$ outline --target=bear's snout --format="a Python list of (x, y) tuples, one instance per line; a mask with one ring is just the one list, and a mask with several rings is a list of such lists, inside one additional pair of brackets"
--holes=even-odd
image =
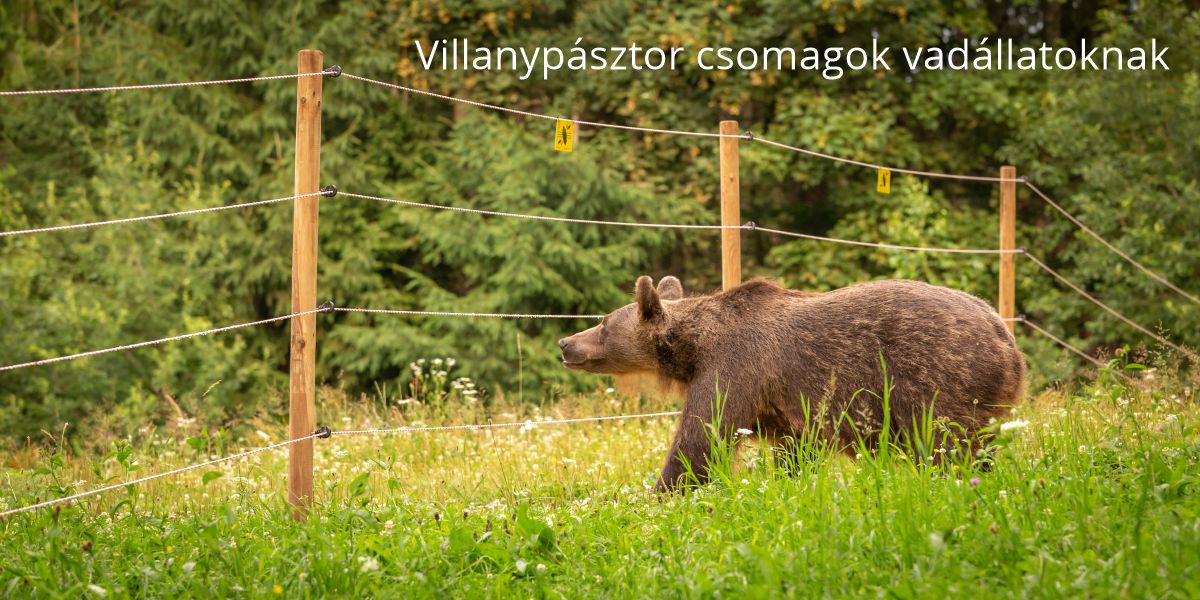
[(558, 344), (561, 350), (563, 365), (569, 368), (583, 368), (596, 354), (596, 350), (593, 346), (590, 339), (583, 337), (587, 332), (567, 337), (559, 340)]
[(570, 367), (574, 367), (584, 362), (586, 357), (579, 352), (578, 345), (574, 343), (570, 337), (559, 340), (558, 344), (562, 352), (562, 358), (564, 366)]

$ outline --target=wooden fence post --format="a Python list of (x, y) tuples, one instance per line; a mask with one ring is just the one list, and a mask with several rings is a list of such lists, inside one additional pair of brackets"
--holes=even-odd
[[(722, 137), (719, 144), (720, 168), (721, 226), (740, 226), (739, 151), (739, 139), (735, 137)], [(741, 229), (722, 229), (721, 234), (722, 290), (727, 290), (741, 284)], [(719, 132), (723, 135), (734, 136), (739, 134), (738, 121), (726, 120), (720, 122)]]
[[(311, 434), (315, 428), (316, 313), (291, 318), (289, 432), (292, 439)], [(297, 78), (296, 131), (294, 195), (319, 192), (321, 131), (322, 75)], [(319, 196), (293, 200), (292, 300), (292, 313), (316, 310), (316, 304)], [(293, 509), (292, 515), (295, 520), (306, 520), (313, 489), (313, 439), (308, 439), (289, 445), (288, 486), (288, 500)], [(323, 71), (323, 53), (317, 50), (301, 50), (298, 56), (298, 73), (310, 73)]]
[[(1004, 250), (1016, 250), (1016, 169), (1012, 166), (1001, 166), (1000, 177), (1004, 180), (1000, 184), (999, 223), (999, 249)], [(1015, 317), (1015, 253), (1000, 254), (998, 313), (1003, 318), (1010, 319)], [(1010, 320), (1007, 324), (1010, 330), (1015, 333), (1015, 322)]]

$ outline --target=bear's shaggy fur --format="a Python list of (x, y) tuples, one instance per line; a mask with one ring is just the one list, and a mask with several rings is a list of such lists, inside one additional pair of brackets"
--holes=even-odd
[(659, 491), (675, 488), (685, 471), (684, 458), (698, 477), (706, 478), (709, 447), (704, 425), (712, 423), (718, 384), (723, 401), (719, 425), (723, 437), (743, 428), (771, 437), (792, 437), (814, 425), (830, 440), (848, 450), (858, 436), (882, 429), (884, 379), (890, 384), (889, 429), (895, 432), (912, 432), (915, 421), (928, 411), (959, 425), (967, 437), (1014, 405), (1022, 391), (1026, 365), (1011, 333), (990, 305), (969, 294), (912, 280), (871, 281), (821, 294), (789, 290), (763, 279), (753, 279), (722, 293), (685, 298), (677, 278), (665, 277), (656, 290), (650, 278), (645, 275), (637, 280), (634, 302), (606, 316), (602, 324), (559, 341), (566, 367), (608, 374), (651, 372), (687, 387), (683, 413), (658, 484)]

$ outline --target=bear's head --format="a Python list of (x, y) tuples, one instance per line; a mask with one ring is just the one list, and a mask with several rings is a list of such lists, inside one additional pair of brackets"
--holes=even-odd
[(683, 291), (680, 281), (672, 276), (664, 277), (655, 289), (650, 276), (642, 276), (636, 281), (634, 303), (622, 307), (607, 315), (601, 324), (559, 341), (565, 367), (605, 374), (621, 374), (656, 370), (657, 365), (655, 344), (669, 320), (668, 307), (662, 302), (682, 299)]

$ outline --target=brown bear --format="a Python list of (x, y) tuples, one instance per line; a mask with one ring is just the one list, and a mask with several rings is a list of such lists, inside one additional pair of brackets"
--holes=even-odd
[(684, 459), (701, 482), (706, 480), (710, 445), (705, 427), (714, 420), (718, 384), (722, 398), (719, 431), (726, 441), (740, 428), (779, 439), (797, 435), (813, 425), (806, 415), (828, 414), (828, 422), (816, 424), (821, 435), (847, 452), (864, 434), (882, 430), (884, 384), (889, 382), (889, 431), (912, 432), (914, 423), (929, 414), (957, 423), (966, 439), (1014, 405), (1022, 391), (1026, 364), (1007, 326), (987, 303), (966, 293), (910, 280), (874, 281), (822, 293), (789, 290), (765, 279), (753, 279), (724, 292), (685, 298), (678, 278), (664, 277), (656, 289), (648, 275), (637, 279), (634, 302), (607, 315), (599, 325), (559, 341), (565, 367), (606, 374), (651, 372), (687, 388), (682, 416), (656, 488), (659, 492), (674, 489), (686, 472)]

